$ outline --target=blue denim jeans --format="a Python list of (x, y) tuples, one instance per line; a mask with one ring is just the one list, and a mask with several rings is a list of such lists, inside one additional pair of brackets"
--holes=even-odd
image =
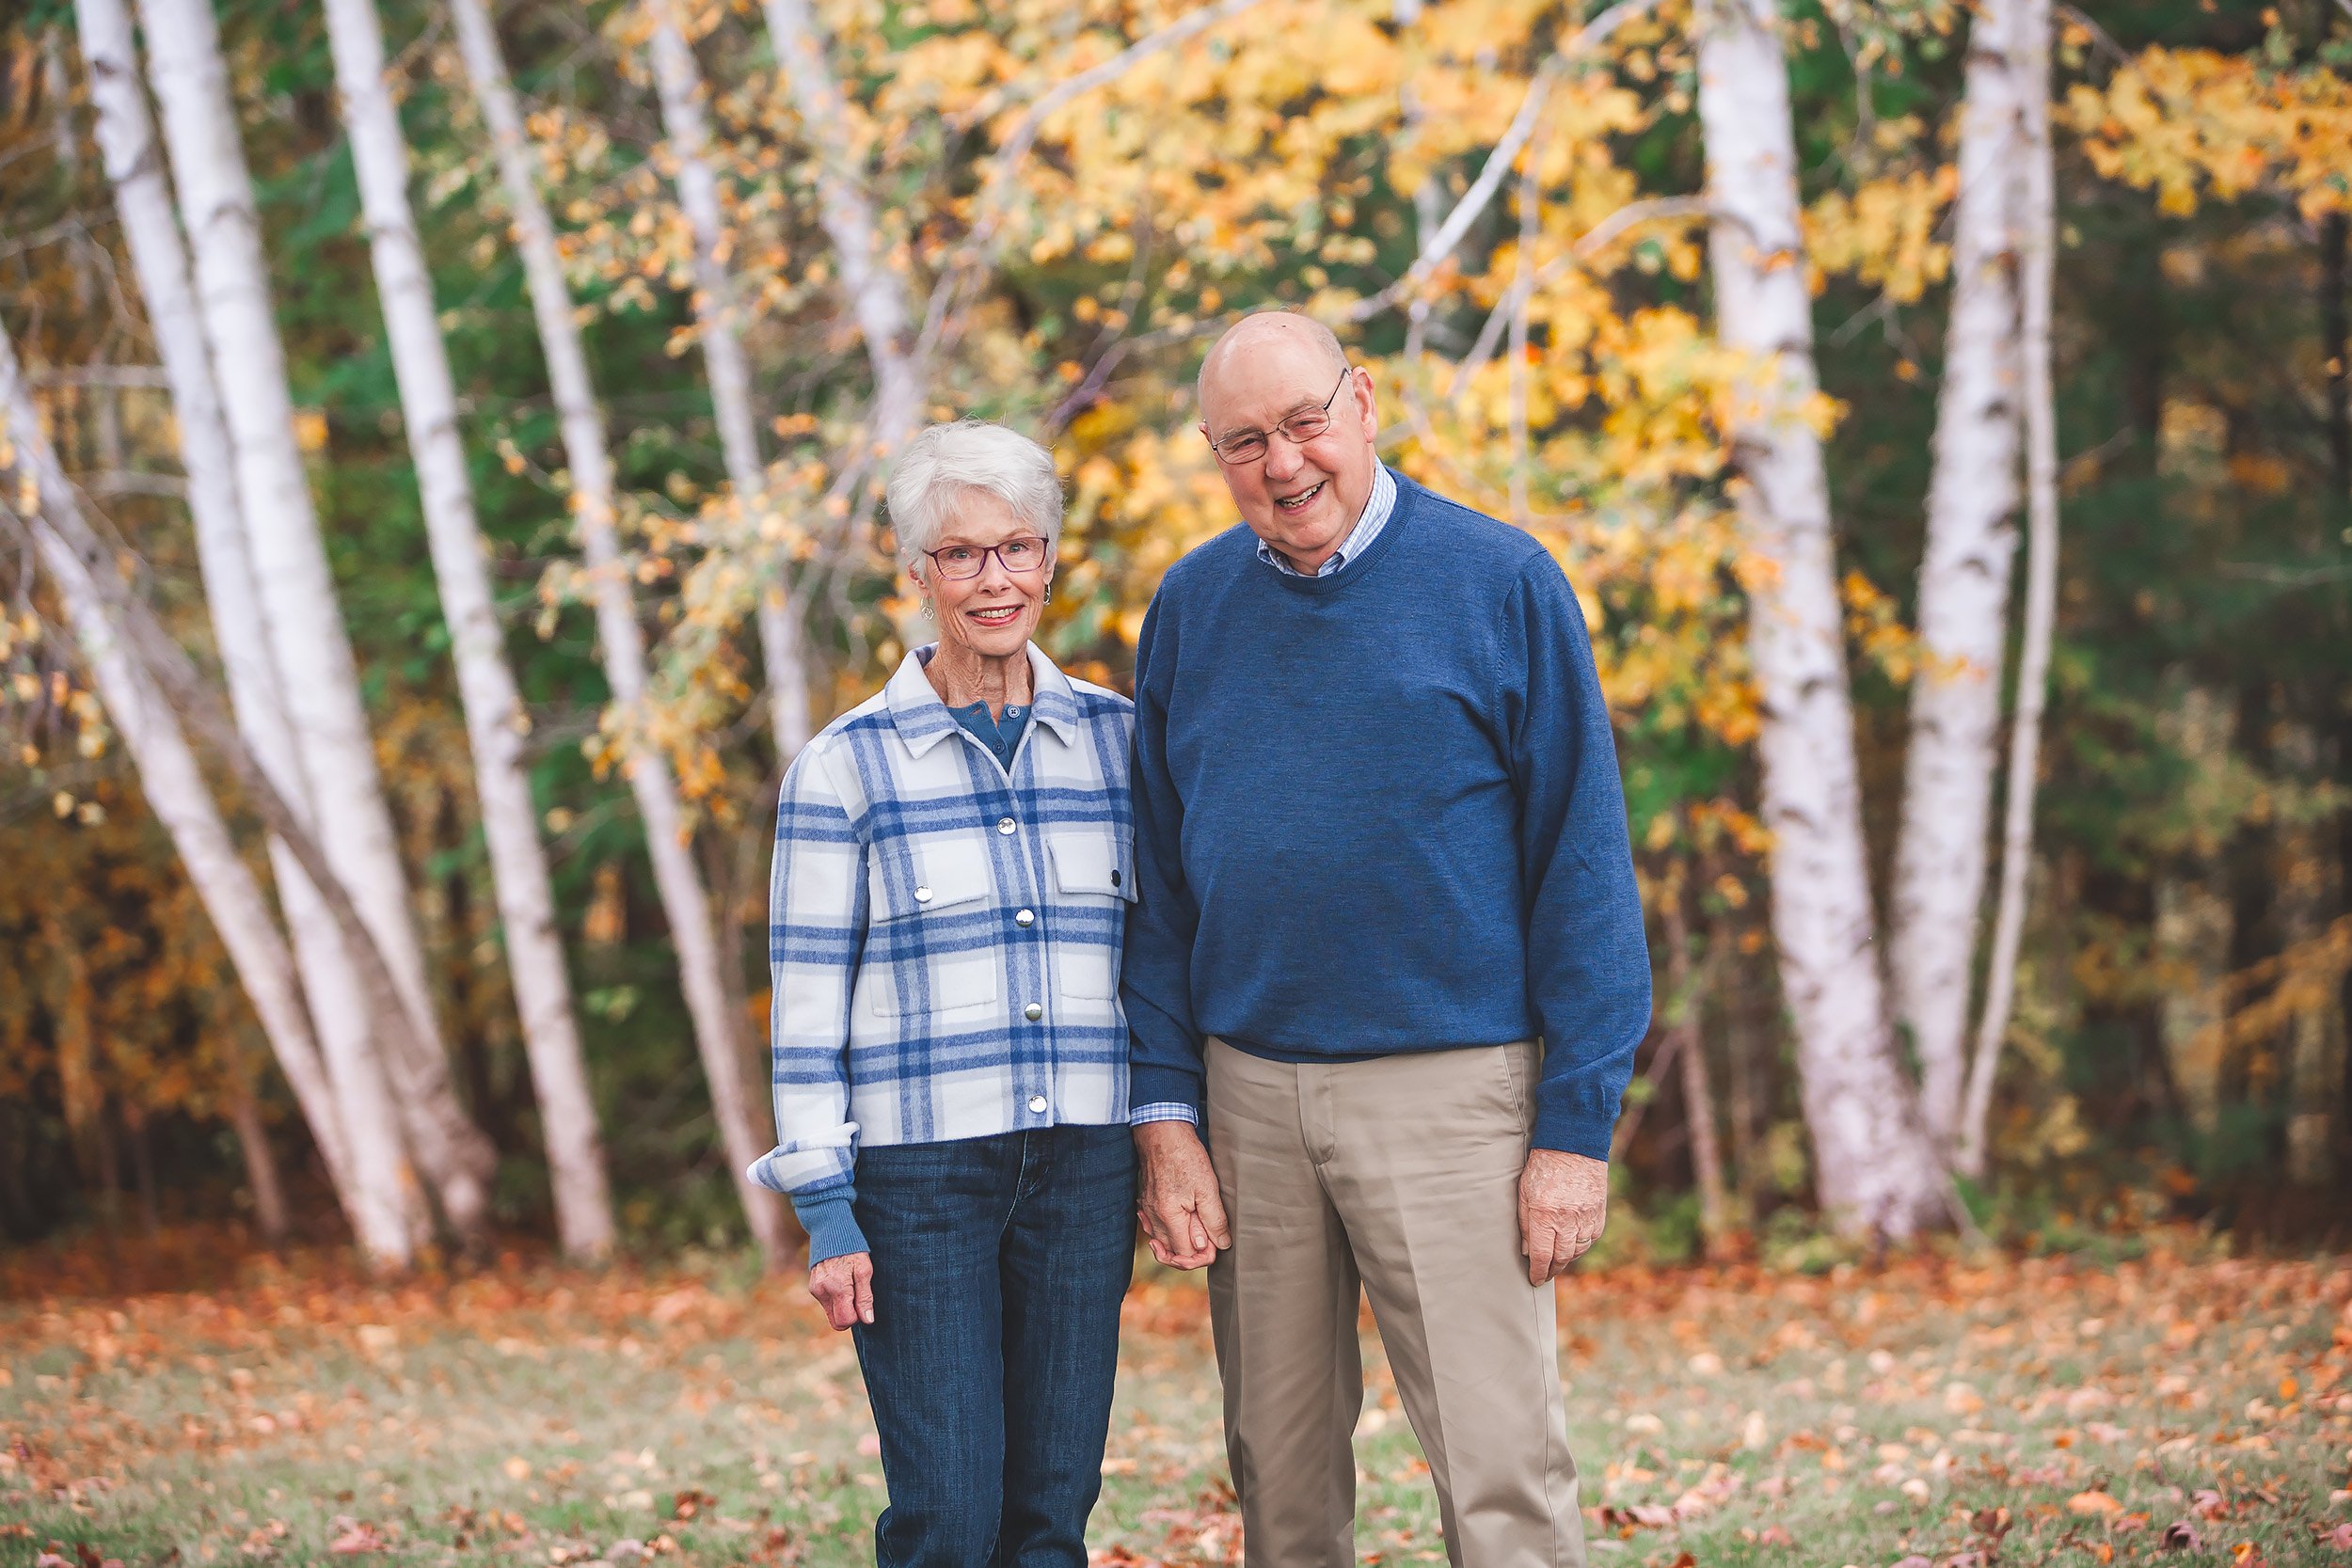
[(857, 1156), (855, 1213), (872, 1253), (875, 1323), (854, 1332), (878, 1432), (889, 1503), (875, 1525), (878, 1568), (1085, 1568), (1084, 1526), (1098, 1494), (1115, 1374), (1120, 1307), (1132, 1271), (1136, 1161), (1127, 1127), (1063, 1126), (951, 1142), (862, 1148)]

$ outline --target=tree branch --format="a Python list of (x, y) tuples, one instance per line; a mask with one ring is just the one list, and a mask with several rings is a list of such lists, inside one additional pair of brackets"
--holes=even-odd
[(1568, 42), (1544, 61), (1530, 83), (1520, 106), (1470, 188), (1422, 249), (1404, 276), (1350, 309), (1347, 320), (1360, 324), (1402, 301), (1448, 258), (1499, 191), (1511, 166), (1533, 135), (1552, 87), (1571, 64), (1581, 62), (1596, 51), (1626, 23), (1655, 8), (1660, 0), (1620, 0), (1587, 23)]

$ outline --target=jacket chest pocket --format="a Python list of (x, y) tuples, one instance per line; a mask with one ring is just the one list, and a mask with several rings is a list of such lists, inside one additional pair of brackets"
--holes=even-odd
[(990, 913), (993, 904), (994, 878), (986, 845), (971, 838), (936, 838), (912, 845), (903, 860), (878, 855), (869, 873), (869, 923), (860, 987), (866, 1011), (879, 1016), (925, 1016), (993, 1007), (1000, 994), (1001, 959)]
[(1117, 997), (1126, 910), (1137, 898), (1132, 854), (1126, 838), (1103, 830), (1059, 830), (1047, 832), (1046, 845), (1060, 911), (1057, 913), (1066, 939), (1056, 945), (1057, 983), (1061, 993), (1076, 999), (1104, 1000)]

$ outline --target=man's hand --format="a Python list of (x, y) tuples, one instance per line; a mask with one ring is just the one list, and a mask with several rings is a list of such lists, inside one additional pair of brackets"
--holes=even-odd
[(1566, 1151), (1534, 1148), (1529, 1154), (1519, 1187), (1519, 1214), (1531, 1284), (1538, 1285), (1560, 1275), (1598, 1239), (1607, 1221), (1608, 1163)]
[(1138, 1212), (1152, 1254), (1162, 1265), (1190, 1270), (1212, 1262), (1217, 1250), (1231, 1245), (1231, 1237), (1213, 1166), (1196, 1128), (1186, 1121), (1143, 1122), (1133, 1129), (1141, 1168)]
[(810, 1294), (823, 1307), (832, 1328), (842, 1331), (859, 1323), (871, 1325), (874, 1321), (871, 1258), (868, 1252), (862, 1251), (823, 1259), (809, 1270), (807, 1287)]

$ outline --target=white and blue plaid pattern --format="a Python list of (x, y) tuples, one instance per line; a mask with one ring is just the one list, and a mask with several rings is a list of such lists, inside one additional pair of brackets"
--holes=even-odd
[(850, 1182), (855, 1148), (953, 1140), (1066, 1123), (1119, 1124), (1127, 1117), (1128, 1036), (1117, 996), (1126, 916), (1136, 887), (1128, 768), (1133, 705), (1109, 689), (1068, 678), (1032, 644), (1033, 717), (1009, 771), (950, 715), (923, 673), (928, 648), (910, 653), (882, 691), (832, 722), (793, 762), (782, 789), (771, 890), (771, 1082), (779, 1146), (750, 1167), (753, 1180), (803, 1198)]

